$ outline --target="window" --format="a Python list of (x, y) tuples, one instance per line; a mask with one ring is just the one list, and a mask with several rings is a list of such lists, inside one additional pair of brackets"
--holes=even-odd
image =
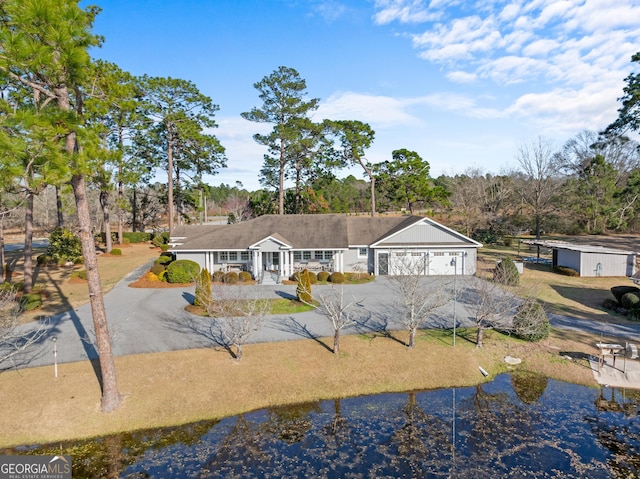
[(431, 254), (434, 256), (445, 256), (445, 253), (443, 252), (435, 252)]
[(419, 257), (423, 255), (423, 253), (419, 252), (413, 252), (412, 251), (411, 256), (415, 257)]
[(302, 258), (302, 252), (300, 251), (294, 251), (294, 261), (300, 261)]
[(318, 250), (314, 251), (314, 259), (323, 259), (323, 251), (319, 251)]
[(399, 257), (403, 257), (406, 256), (406, 253), (402, 252), (399, 252), (395, 253), (395, 256)]
[(249, 253), (248, 251), (245, 251), (241, 252), (241, 260), (244, 261), (248, 261), (250, 258)]
[(324, 259), (327, 260), (332, 260), (334, 252), (328, 250), (324, 252)]
[(311, 258), (311, 251), (303, 251), (303, 259), (306, 260), (310, 260)]
[(238, 259), (238, 252), (234, 251), (228, 253), (229, 255), (229, 260), (232, 261), (237, 261)]
[(219, 253), (220, 259), (220, 261), (228, 261), (229, 259), (228, 252), (224, 251)]
[(358, 248), (358, 257), (363, 258), (367, 257), (367, 255), (368, 251), (366, 247), (362, 248)]

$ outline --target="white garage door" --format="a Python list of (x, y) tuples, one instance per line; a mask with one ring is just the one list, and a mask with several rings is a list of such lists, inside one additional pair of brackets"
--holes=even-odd
[[(425, 252), (391, 252), (389, 255), (388, 270), (388, 274), (392, 275), (415, 274), (442, 275), (452, 275), (456, 272), (461, 275), (464, 268), (463, 259), (459, 251), (444, 251), (436, 252), (430, 251), (427, 257)], [(381, 268), (379, 274), (385, 274)], [(451, 264), (454, 258), (456, 259), (455, 264)]]

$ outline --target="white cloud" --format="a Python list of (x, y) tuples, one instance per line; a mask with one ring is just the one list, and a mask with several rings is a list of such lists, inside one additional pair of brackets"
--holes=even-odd
[(316, 121), (328, 118), (336, 120), (355, 119), (368, 123), (375, 127), (382, 128), (406, 124), (416, 124), (422, 122), (419, 118), (411, 114), (406, 109), (416, 102), (411, 99), (394, 98), (385, 96), (373, 95), (351, 92), (341, 92), (332, 95), (326, 100), (322, 102), (314, 115)]
[(457, 70), (459, 71), (453, 71), (446, 74), (446, 76), (449, 80), (454, 82), (463, 84), (468, 83), (472, 83), (476, 81), (478, 77), (476, 73), (470, 73), (463, 71)]
[[(436, 20), (441, 15), (437, 12), (433, 12), (420, 0), (413, 0), (409, 1), (403, 0), (375, 0), (375, 8), (378, 10), (374, 17), (375, 24), (382, 25), (397, 21), (404, 23), (419, 23)], [(432, 2), (432, 6), (438, 6), (437, 2)]]

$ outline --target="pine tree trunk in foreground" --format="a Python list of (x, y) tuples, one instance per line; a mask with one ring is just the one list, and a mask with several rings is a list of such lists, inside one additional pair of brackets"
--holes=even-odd
[(86, 270), (90, 301), (100, 366), (102, 391), (101, 408), (103, 412), (110, 412), (120, 407), (121, 399), (118, 392), (116, 375), (111, 342), (101, 286), (94, 241), (91, 232), (90, 212), (86, 192), (86, 183), (83, 175), (74, 175), (72, 179), (72, 185), (76, 202), (78, 220), (80, 228), (80, 237)]

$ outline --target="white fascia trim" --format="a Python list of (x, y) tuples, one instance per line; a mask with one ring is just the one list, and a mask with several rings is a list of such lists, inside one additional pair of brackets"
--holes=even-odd
[(258, 249), (260, 244), (268, 240), (271, 240), (279, 244), (284, 247), (289, 249), (293, 248), (292, 246), (278, 239), (271, 236), (269, 236), (264, 238), (249, 246), (248, 249)]

